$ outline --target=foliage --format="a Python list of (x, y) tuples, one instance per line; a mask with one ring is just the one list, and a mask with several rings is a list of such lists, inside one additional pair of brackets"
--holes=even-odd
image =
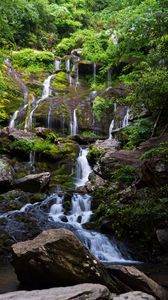
[(163, 142), (165, 143), (161, 143), (157, 148), (152, 148), (144, 153), (141, 157), (142, 160), (153, 158), (153, 157), (162, 155), (163, 153), (166, 157), (167, 163), (168, 161), (168, 144), (167, 142)]
[(147, 126), (147, 125), (142, 123), (142, 124), (137, 125), (129, 126), (123, 129), (119, 132), (118, 136), (121, 142), (124, 149), (133, 149), (135, 148), (141, 143), (150, 137), (151, 133), (151, 124)]
[(111, 179), (115, 181), (117, 181), (122, 183), (126, 182), (124, 183), (130, 183), (135, 179), (135, 175), (136, 173), (134, 168), (130, 166), (123, 166), (117, 169), (113, 172), (112, 173)]
[(91, 145), (89, 147), (89, 151), (87, 157), (88, 160), (91, 165), (94, 165), (99, 158), (101, 157), (104, 152), (103, 150), (95, 146)]
[(97, 119), (98, 120), (99, 120), (104, 116), (106, 115), (107, 111), (110, 111), (108, 110), (112, 109), (112, 103), (111, 99), (106, 99), (99, 96), (97, 96), (94, 100), (93, 104), (93, 108), (95, 115)]
[(31, 72), (36, 72), (37, 70), (37, 68), (44, 71), (44, 70), (48, 71), (51, 70), (52, 72), (54, 65), (54, 54), (48, 51), (40, 51), (29, 49), (24, 49), (22, 50), (13, 52), (12, 54), (12, 58), (13, 66), (16, 67), (20, 67), (25, 69), (23, 70), (27, 69)]

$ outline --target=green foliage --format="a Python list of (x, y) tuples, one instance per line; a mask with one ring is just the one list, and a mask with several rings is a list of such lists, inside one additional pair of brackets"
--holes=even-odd
[(43, 71), (52, 71), (54, 66), (53, 67), (54, 61), (54, 54), (48, 51), (40, 51), (29, 49), (24, 49), (22, 50), (13, 52), (12, 55), (12, 61), (14, 66), (23, 68), (35, 73), (39, 69)]
[(123, 129), (119, 132), (118, 136), (123, 145), (124, 149), (133, 149), (135, 148), (141, 143), (150, 137), (151, 133), (151, 123), (150, 126), (146, 126), (146, 125), (142, 123), (143, 124), (139, 125), (129, 126)]
[(160, 156), (160, 155), (164, 154), (165, 158), (167, 161), (168, 163), (168, 143), (166, 142), (164, 143), (162, 143), (158, 146), (160, 147), (155, 148), (152, 148), (144, 153), (141, 157), (142, 160), (149, 159), (156, 156)]
[(107, 111), (111, 110), (112, 108), (112, 103), (111, 99), (106, 99), (99, 96), (97, 96), (94, 100), (93, 104), (93, 108), (95, 115), (97, 119), (98, 120), (99, 120), (106, 115)]
[(89, 147), (89, 151), (87, 157), (88, 160), (91, 165), (94, 165), (99, 158), (101, 157), (104, 152), (102, 149), (95, 147), (97, 146), (90, 145)]
[(125, 166), (121, 167), (113, 172), (111, 178), (112, 180), (123, 183), (129, 183), (133, 182), (134, 178), (135, 180), (135, 175), (136, 173), (134, 168), (130, 166)]

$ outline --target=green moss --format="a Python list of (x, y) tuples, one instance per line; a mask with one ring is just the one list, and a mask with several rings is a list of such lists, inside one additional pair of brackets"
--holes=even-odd
[(88, 160), (91, 165), (94, 165), (97, 161), (103, 154), (104, 152), (103, 150), (96, 147), (97, 146), (90, 145), (89, 147), (89, 151), (87, 157)]
[(121, 183), (131, 183), (135, 178), (136, 173), (135, 168), (134, 168), (130, 166), (122, 166), (120, 167), (116, 170), (113, 172), (112, 173), (111, 180), (117, 181)]

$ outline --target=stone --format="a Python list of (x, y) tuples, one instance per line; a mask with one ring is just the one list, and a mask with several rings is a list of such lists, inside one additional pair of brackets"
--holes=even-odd
[(166, 229), (160, 229), (156, 230), (156, 232), (157, 238), (161, 246), (167, 251), (168, 251), (168, 228), (164, 228)]
[(168, 291), (162, 287), (156, 282), (140, 271), (134, 267), (124, 266), (114, 266), (110, 267), (110, 272), (112, 276), (114, 276), (132, 290), (137, 291), (141, 291), (149, 294), (152, 295), (158, 299), (163, 300), (167, 300), (168, 298)]
[(0, 192), (5, 192), (11, 189), (13, 185), (13, 180), (14, 172), (8, 161), (4, 159), (0, 159)]
[(71, 231), (64, 229), (51, 229), (47, 231), (44, 231), (34, 239), (12, 245), (13, 255), (13, 261), (12, 263), (15, 269), (19, 281), (27, 286), (40, 287), (66, 286), (84, 283), (100, 283), (105, 285), (113, 292), (119, 293), (120, 291), (117, 285), (116, 281), (112, 280), (102, 264), (93, 256), (90, 253), (82, 244), (78, 239)]
[(19, 179), (15, 180), (15, 187), (16, 189), (20, 189), (26, 192), (31, 192), (29, 193), (37, 192), (42, 190), (48, 185), (50, 177), (50, 173), (48, 172), (43, 172), (45, 173), (35, 174), (31, 174)]
[(80, 284), (82, 285), (78, 285), (70, 287), (64, 287), (47, 289), (43, 290), (23, 291), (18, 291), (4, 294), (0, 295), (0, 300), (11, 300), (9, 299), (17, 300), (21, 300), (25, 299), (30, 300), (76, 300), (80, 300), (84, 299), (91, 300), (106, 300), (111, 299), (109, 290), (104, 286), (99, 284)]
[(156, 298), (155, 298), (151, 295), (138, 291), (133, 291), (135, 292), (130, 292), (126, 293), (116, 296), (113, 297), (113, 300), (156, 300)]

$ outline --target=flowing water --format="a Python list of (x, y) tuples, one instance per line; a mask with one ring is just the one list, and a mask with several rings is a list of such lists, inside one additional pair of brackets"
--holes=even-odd
[(112, 120), (109, 127), (109, 136), (108, 140), (112, 140), (112, 133), (114, 126), (114, 119), (112, 119)]
[(51, 80), (54, 75), (49, 75), (47, 79), (46, 78), (43, 84), (43, 89), (42, 96), (39, 100), (38, 99), (35, 103), (34, 107), (30, 113), (28, 124), (28, 128), (31, 129), (32, 127), (33, 115), (35, 110), (37, 109), (41, 102), (48, 98), (51, 94), (50, 85)]
[(87, 181), (88, 181), (89, 174), (90, 174), (92, 170), (89, 164), (87, 158), (88, 150), (86, 147), (85, 149), (81, 148), (80, 151), (78, 159), (77, 157), (76, 174), (77, 174), (76, 179), (76, 185), (77, 187), (84, 186)]
[(55, 65), (55, 70), (56, 72), (61, 70), (61, 60), (56, 59), (54, 63)]
[(124, 128), (128, 126), (129, 124), (129, 108), (127, 108), (126, 113), (123, 120), (122, 124), (122, 128)]
[(19, 110), (16, 110), (18, 111), (14, 111), (16, 112), (14, 113), (12, 118), (9, 124), (9, 128), (14, 128), (15, 126), (15, 120), (16, 120), (19, 113)]
[(74, 109), (73, 114), (70, 119), (70, 135), (73, 136), (77, 134), (78, 126), (77, 118), (76, 109)]

